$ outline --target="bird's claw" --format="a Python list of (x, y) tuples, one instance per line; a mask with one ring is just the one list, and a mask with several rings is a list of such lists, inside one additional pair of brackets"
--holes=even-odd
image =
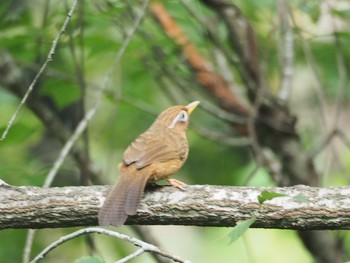
[(175, 179), (168, 179), (170, 178), (166, 179), (169, 183), (171, 185), (184, 191), (186, 189), (183, 187), (187, 185), (183, 182)]

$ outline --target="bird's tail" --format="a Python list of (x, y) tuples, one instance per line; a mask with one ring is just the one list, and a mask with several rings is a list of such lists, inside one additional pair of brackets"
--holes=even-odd
[(141, 200), (142, 199), (145, 186), (149, 177), (148, 175), (144, 174), (144, 171), (134, 168), (130, 166), (126, 168), (123, 164), (120, 168), (120, 175), (117, 182), (112, 189), (108, 195), (102, 207), (99, 211), (98, 216), (99, 225), (104, 226), (112, 225), (115, 226), (120, 226), (124, 224), (128, 216), (136, 214), (138, 208)]

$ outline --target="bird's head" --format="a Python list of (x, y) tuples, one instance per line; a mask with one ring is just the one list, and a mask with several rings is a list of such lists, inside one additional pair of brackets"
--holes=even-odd
[(194, 101), (186, 106), (182, 105), (177, 105), (169, 108), (163, 111), (158, 117), (154, 123), (155, 126), (161, 125), (166, 127), (175, 131), (183, 132), (187, 130), (189, 118), (191, 114), (198, 105), (199, 105), (200, 101)]

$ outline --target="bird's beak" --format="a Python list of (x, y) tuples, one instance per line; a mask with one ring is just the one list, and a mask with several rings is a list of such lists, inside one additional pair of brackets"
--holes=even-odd
[(191, 103), (186, 106), (189, 116), (190, 115), (200, 103), (200, 101), (195, 101)]

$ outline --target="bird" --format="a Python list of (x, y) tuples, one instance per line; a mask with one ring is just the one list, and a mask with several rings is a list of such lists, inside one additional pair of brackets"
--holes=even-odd
[(120, 226), (124, 224), (128, 216), (136, 214), (144, 192), (147, 183), (152, 183), (156, 181), (164, 179), (168, 181), (170, 185), (184, 190), (185, 183), (168, 177), (177, 173), (187, 159), (189, 147), (186, 135), (190, 115), (195, 109), (199, 105), (200, 101), (195, 101), (187, 105), (178, 105), (170, 107), (161, 112), (150, 127), (133, 141), (124, 152), (122, 161), (118, 164), (119, 174), (117, 182), (111, 189), (98, 213), (98, 222), (100, 226)]

